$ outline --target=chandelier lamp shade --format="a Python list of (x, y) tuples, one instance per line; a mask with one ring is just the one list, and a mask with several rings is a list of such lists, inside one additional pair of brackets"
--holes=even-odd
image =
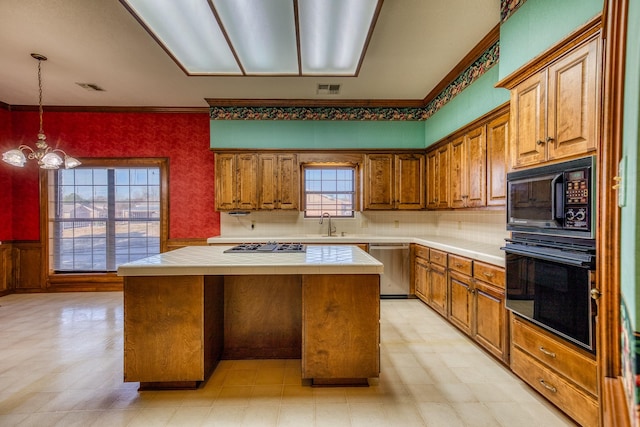
[(39, 128), (36, 145), (35, 149), (27, 145), (21, 145), (16, 148), (3, 153), (2, 160), (11, 165), (23, 168), (27, 160), (36, 160), (40, 168), (45, 169), (58, 169), (63, 166), (68, 169), (78, 166), (82, 163), (75, 158), (67, 155), (63, 150), (50, 147), (46, 142), (46, 137), (43, 130), (42, 80), (41, 69), (41, 62), (47, 60), (46, 56), (36, 53), (32, 53), (31, 56), (38, 61), (39, 112)]

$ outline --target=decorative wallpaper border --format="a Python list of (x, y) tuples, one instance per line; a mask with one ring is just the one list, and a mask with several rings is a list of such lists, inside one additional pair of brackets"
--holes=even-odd
[(426, 106), (422, 108), (395, 108), (373, 107), (237, 107), (210, 107), (210, 119), (215, 120), (307, 120), (362, 121), (413, 121), (426, 120), (467, 87), (479, 78), (499, 61), (499, 40), (489, 48)]
[(526, 2), (526, 0), (501, 0), (500, 15), (500, 22), (502, 23), (506, 21), (516, 10)]
[(639, 427), (640, 419), (640, 334), (634, 331), (632, 326), (630, 317), (626, 303), (623, 298), (620, 305), (620, 328), (621, 368), (624, 388), (627, 400), (627, 406), (629, 413), (629, 418), (633, 427)]

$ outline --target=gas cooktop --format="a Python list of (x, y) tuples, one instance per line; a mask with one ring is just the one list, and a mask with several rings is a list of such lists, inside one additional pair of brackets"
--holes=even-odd
[(302, 253), (306, 252), (306, 245), (299, 243), (287, 243), (268, 242), (264, 243), (247, 243), (238, 245), (224, 251), (224, 253)]

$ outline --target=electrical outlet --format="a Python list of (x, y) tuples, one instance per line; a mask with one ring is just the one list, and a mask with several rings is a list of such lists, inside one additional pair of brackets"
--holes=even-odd
[(394, 223), (394, 228), (399, 228), (399, 220), (395, 220)]

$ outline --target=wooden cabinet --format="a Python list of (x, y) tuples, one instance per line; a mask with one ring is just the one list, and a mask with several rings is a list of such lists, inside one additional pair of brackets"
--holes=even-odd
[(12, 248), (11, 244), (2, 244), (0, 247), (0, 296), (10, 293), (13, 289), (13, 271), (12, 252)]
[(257, 206), (257, 184), (256, 180), (257, 174), (258, 156), (255, 154), (234, 154), (220, 153), (216, 155), (215, 185), (216, 191), (216, 209), (221, 210), (232, 210), (236, 209), (249, 210), (254, 210)]
[(258, 208), (266, 210), (280, 209), (285, 210), (297, 210), (299, 205), (299, 166), (296, 154), (260, 154), (258, 158), (259, 184), (259, 199)]
[(449, 208), (449, 195), (450, 183), (449, 179), (450, 147), (449, 143), (427, 152), (427, 207), (432, 209), (445, 208)]
[(552, 335), (519, 317), (511, 314), (511, 369), (526, 382), (583, 426), (597, 426), (599, 415), (597, 392), (597, 365), (594, 356)]
[(509, 113), (500, 116), (492, 120), (487, 124), (486, 137), (486, 202), (487, 206), (502, 206), (506, 205), (506, 177), (508, 160), (507, 155), (509, 128)]
[(511, 117), (513, 121), (511, 132), (511, 167), (516, 168), (529, 166), (558, 159), (583, 155), (597, 148), (599, 125), (598, 114), (600, 99), (600, 66), (599, 37), (579, 46), (511, 88)]
[(435, 249), (431, 249), (420, 245), (414, 245), (414, 283), (416, 296), (435, 310), (446, 317), (447, 309), (446, 263), (446, 253)]
[(252, 210), (261, 209), (265, 210), (282, 209), (297, 210), (299, 205), (299, 174), (297, 154), (283, 154), (225, 153), (216, 153), (215, 183), (216, 193), (216, 209), (221, 211), (236, 210)]
[(425, 193), (424, 178), (425, 160), (424, 155), (415, 153), (398, 154), (380, 153), (366, 155), (365, 162), (364, 210), (392, 210), (397, 209), (410, 210), (423, 209), (425, 205)]
[(507, 357), (507, 337), (508, 326), (506, 318), (504, 283), (504, 269), (455, 255), (449, 253), (449, 321), (471, 337), (480, 345), (499, 359), (506, 361)]
[(450, 144), (451, 155), (450, 174), (450, 193), (451, 207), (456, 208), (485, 206), (486, 202), (486, 149), (485, 126), (482, 125), (455, 139)]
[(482, 118), (466, 128), (459, 131), (448, 140), (444, 140), (426, 153), (427, 165), (427, 209), (461, 208), (475, 208), (489, 206), (504, 206), (506, 202), (506, 177), (508, 160), (509, 114), (505, 107)]

